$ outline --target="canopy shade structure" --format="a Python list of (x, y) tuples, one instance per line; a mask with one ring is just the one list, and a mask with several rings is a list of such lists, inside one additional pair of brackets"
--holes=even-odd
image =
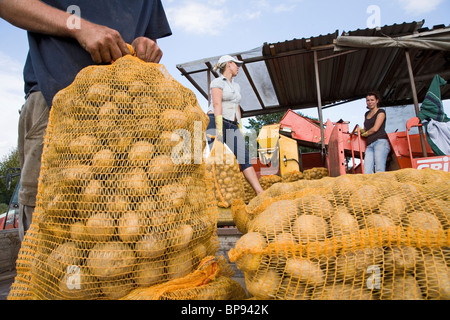
[[(290, 109), (298, 110), (316, 107), (320, 109), (363, 98), (371, 91), (378, 91), (382, 96), (384, 106), (390, 106), (412, 104), (423, 100), (434, 76), (438, 75), (446, 80), (450, 80), (450, 59), (449, 40), (450, 28), (442, 25), (433, 27), (433, 29), (423, 28), (424, 21), (390, 25), (379, 28), (360, 29), (340, 34), (336, 31), (330, 34), (263, 45), (252, 50), (229, 54), (245, 62), (240, 73), (235, 80), (240, 84), (242, 93), (242, 118), (277, 112), (285, 112)], [(189, 80), (205, 99), (209, 99), (209, 84), (213, 78), (220, 76), (211, 69), (220, 57), (218, 56), (177, 65), (178, 70)], [(450, 98), (450, 84), (442, 87), (442, 100)], [(412, 89), (411, 76), (413, 76), (414, 91)]]

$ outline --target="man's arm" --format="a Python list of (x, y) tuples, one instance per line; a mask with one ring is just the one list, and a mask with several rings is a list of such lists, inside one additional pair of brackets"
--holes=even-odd
[(0, 17), (20, 28), (28, 31), (55, 36), (66, 37), (70, 37), (76, 39), (84, 49), (90, 53), (93, 60), (97, 63), (108, 63), (121, 57), (129, 52), (125, 42), (117, 31), (107, 27), (95, 24), (81, 18), (81, 28), (70, 28), (67, 23), (68, 19), (72, 16), (70, 13), (54, 8), (38, 0), (0, 0)]

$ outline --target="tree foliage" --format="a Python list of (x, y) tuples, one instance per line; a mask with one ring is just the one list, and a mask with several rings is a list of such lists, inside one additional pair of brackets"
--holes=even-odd
[(17, 147), (16, 149), (11, 151), (9, 154), (4, 156), (0, 161), (0, 203), (9, 204), (9, 201), (14, 191), (14, 189), (18, 181), (18, 178), (12, 178), (10, 190), (7, 190), (6, 180), (6, 176), (8, 172), (8, 169), (16, 168), (20, 167), (19, 158)]

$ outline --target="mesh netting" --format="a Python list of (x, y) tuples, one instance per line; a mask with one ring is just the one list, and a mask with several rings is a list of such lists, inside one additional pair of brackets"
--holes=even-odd
[[(213, 196), (213, 183), (206, 178), (206, 165), (201, 154), (206, 142), (203, 138), (209, 120), (199, 106), (194, 94), (172, 78), (162, 65), (146, 63), (129, 54), (109, 66), (91, 66), (82, 70), (71, 85), (57, 94), (54, 100), (45, 139), (36, 207), (32, 224), (24, 239), (17, 263), (17, 276), (7, 299), (119, 299), (140, 288), (146, 288), (186, 277), (196, 269), (205, 257), (217, 255), (219, 243), (216, 232), (218, 213)], [(231, 285), (222, 279), (222, 285)]]
[(406, 169), (399, 171), (366, 175), (347, 175), (336, 178), (325, 177), (319, 180), (301, 180), (290, 183), (277, 183), (246, 204), (237, 200), (232, 207), (233, 216), (238, 218), (240, 230), (245, 233), (228, 253), (230, 259), (244, 273), (248, 292), (258, 299), (321, 299), (325, 300), (376, 299), (393, 300), (450, 299), (450, 173), (442, 171)]
[(242, 180), (242, 174), (238, 163), (235, 156), (229, 148), (218, 140), (215, 140), (210, 153), (206, 160), (208, 176), (210, 179), (214, 181), (214, 193), (218, 206), (222, 208), (227, 208), (231, 207), (233, 201), (241, 199), (244, 200), (246, 196), (244, 184)]

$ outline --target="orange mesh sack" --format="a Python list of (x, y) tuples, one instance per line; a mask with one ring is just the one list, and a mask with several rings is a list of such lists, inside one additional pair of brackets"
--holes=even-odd
[(269, 175), (265, 176), (261, 176), (259, 180), (260, 184), (263, 189), (263, 190), (267, 190), (269, 188), (273, 185), (277, 183), (282, 182), (282, 178), (280, 176), (276, 175)]
[(137, 288), (148, 287), (186, 276), (195, 270), (204, 257), (216, 255), (218, 248), (216, 238), (217, 209), (212, 194), (213, 184), (205, 178), (206, 168), (202, 155), (208, 119), (199, 106), (194, 94), (172, 78), (162, 65), (146, 63), (129, 54), (109, 66), (91, 66), (82, 70), (71, 85), (57, 94), (54, 100), (45, 139), (36, 207), (32, 225), (25, 238), (17, 262), (17, 275), (8, 299), (119, 299)]
[(214, 194), (217, 201), (217, 205), (222, 208), (230, 208), (234, 200), (241, 200), (245, 199), (245, 188), (241, 176), (240, 167), (232, 151), (225, 145), (216, 139), (213, 144), (210, 154), (206, 159), (207, 169), (209, 176), (214, 182), (215, 190)]
[(423, 300), (450, 299), (450, 173), (443, 171), (407, 169), (399, 171), (369, 175), (348, 175), (335, 178), (326, 177), (320, 180), (279, 183), (260, 194), (247, 205), (237, 202), (233, 204), (232, 213), (247, 214), (246, 232), (228, 253), (230, 260), (244, 273), (248, 292), (256, 299), (305, 300)]
[(244, 196), (244, 201), (247, 205), (255, 196), (256, 198), (256, 193), (255, 191), (249, 182), (248, 182), (243, 173), (241, 173), (241, 180), (244, 187), (245, 197)]
[(329, 175), (328, 169), (320, 167), (318, 167), (316, 168), (308, 169), (303, 172), (304, 176), (304, 179), (308, 180), (312, 180), (321, 179), (325, 177), (328, 177)]

